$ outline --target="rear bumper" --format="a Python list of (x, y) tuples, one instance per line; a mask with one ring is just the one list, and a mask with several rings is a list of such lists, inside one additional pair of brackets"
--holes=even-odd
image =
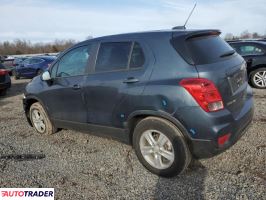
[[(181, 119), (181, 123), (185, 126), (190, 137), (189, 142), (190, 149), (194, 157), (199, 158), (207, 158), (212, 157), (224, 151), (232, 146), (244, 135), (252, 121), (254, 113), (254, 108), (253, 95), (250, 91), (242, 108), (238, 115), (235, 117), (226, 109), (220, 112), (214, 113), (207, 113), (203, 111), (198, 108), (194, 108), (186, 109), (178, 114)], [(222, 146), (218, 146), (218, 138), (228, 133), (232, 134), (231, 135), (228, 141)]]
[[(250, 126), (252, 121), (252, 116), (250, 119), (243, 127), (239, 127), (239, 130), (232, 134), (232, 136), (228, 142), (222, 147), (218, 147), (217, 142), (217, 140), (211, 141), (213, 140), (202, 140), (192, 139), (191, 142), (191, 146), (192, 154), (193, 154), (195, 158), (209, 158), (219, 154), (230, 148), (232, 146), (245, 134)], [(252, 110), (250, 114), (254, 112)], [(241, 124), (241, 122), (238, 123)]]

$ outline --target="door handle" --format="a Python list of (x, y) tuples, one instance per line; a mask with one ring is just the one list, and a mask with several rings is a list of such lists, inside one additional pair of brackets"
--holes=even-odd
[(134, 83), (139, 82), (139, 80), (133, 77), (130, 77), (126, 79), (122, 82), (125, 83)]
[(81, 86), (79, 84), (75, 84), (75, 86), (74, 84), (72, 88), (75, 90), (81, 89)]

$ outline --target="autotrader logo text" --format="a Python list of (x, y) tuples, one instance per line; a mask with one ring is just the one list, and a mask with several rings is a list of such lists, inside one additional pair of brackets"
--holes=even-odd
[(34, 199), (43, 200), (54, 200), (54, 189), (52, 188), (0, 188), (0, 200), (4, 200), (6, 199), (10, 200), (14, 199), (25, 200), (36, 200)]

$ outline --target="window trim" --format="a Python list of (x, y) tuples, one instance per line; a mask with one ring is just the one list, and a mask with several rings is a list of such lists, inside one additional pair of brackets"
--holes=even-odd
[[(132, 71), (143, 70), (148, 61), (146, 57), (145, 49), (141, 43), (141, 42), (134, 40), (122, 40), (120, 41), (100, 41), (97, 45), (97, 49), (95, 59), (93, 63), (93, 65), (92, 69), (91, 74), (100, 74), (104, 73), (119, 72), (125, 72)], [(103, 71), (96, 71), (96, 65), (99, 53), (100, 48), (103, 43), (131, 43), (131, 47), (128, 62), (126, 68), (122, 69), (113, 70)], [(135, 43), (138, 43), (142, 49), (144, 56), (144, 62), (142, 66), (140, 67), (134, 68), (130, 68), (130, 65), (132, 54), (134, 47)]]

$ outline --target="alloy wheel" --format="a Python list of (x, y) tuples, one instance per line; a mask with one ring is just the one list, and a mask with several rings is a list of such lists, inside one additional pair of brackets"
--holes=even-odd
[(145, 160), (153, 167), (157, 169), (165, 169), (170, 167), (173, 163), (175, 158), (173, 146), (171, 142), (167, 136), (160, 132), (156, 130), (147, 130), (141, 135), (139, 145), (140, 143), (140, 147), (141, 153)]
[(253, 78), (254, 83), (259, 87), (266, 87), (266, 71), (260, 71), (256, 72), (256, 73)]
[(42, 115), (39, 111), (40, 110), (35, 109), (33, 110), (32, 111), (32, 121), (34, 126), (37, 130), (38, 132), (43, 133), (45, 132), (46, 127), (44, 119)]

